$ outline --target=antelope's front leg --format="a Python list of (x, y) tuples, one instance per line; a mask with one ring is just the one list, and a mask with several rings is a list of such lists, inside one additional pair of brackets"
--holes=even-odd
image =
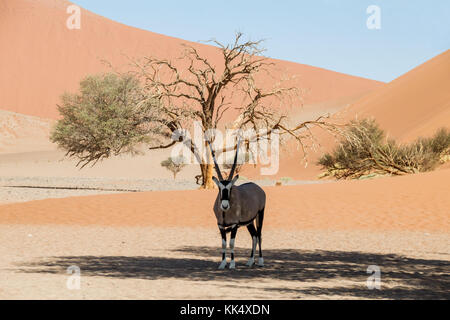
[(229, 267), (231, 269), (235, 269), (234, 251), (235, 241), (235, 239), (238, 227), (237, 226), (233, 226), (231, 232), (230, 243), (231, 261)]
[(227, 244), (226, 237), (226, 233), (224, 228), (220, 228), (220, 231), (222, 239), (222, 261), (220, 265), (219, 264), (219, 269), (223, 269), (225, 268), (227, 263), (226, 260), (226, 250)]

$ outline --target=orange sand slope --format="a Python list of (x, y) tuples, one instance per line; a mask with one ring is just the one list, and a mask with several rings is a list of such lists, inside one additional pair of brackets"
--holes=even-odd
[(47, 149), (51, 150), (55, 148), (49, 140), (49, 134), (51, 125), (51, 121), (36, 117), (0, 110), (0, 154), (11, 153), (18, 153), (38, 151)]
[[(266, 188), (268, 199), (265, 218), (265, 228), (304, 230), (363, 230), (380, 231), (391, 230), (445, 232), (450, 231), (450, 200), (448, 196), (450, 189), (450, 169), (430, 173), (391, 178), (385, 178), (363, 181), (349, 181), (316, 185), (309, 185), (286, 187), (272, 187)], [(131, 226), (147, 226), (170, 227), (178, 226), (197, 227), (214, 227), (216, 223), (212, 207), (216, 195), (215, 191), (171, 191), (127, 194), (93, 196), (58, 199), (52, 199), (0, 206), (0, 224), (51, 224), (74, 225)]]
[(411, 141), (420, 136), (427, 136), (434, 133), (438, 127), (450, 127), (450, 50), (435, 57), (384, 86), (373, 91), (348, 109), (348, 117), (352, 118), (356, 115), (362, 117), (373, 116), (383, 128), (387, 130), (391, 136), (402, 141)]
[[(180, 44), (188, 42), (123, 25), (97, 15), (83, 9), (81, 13), (81, 30), (69, 30), (65, 24), (70, 15), (65, 11), (71, 3), (64, 0), (0, 0), (0, 102), (0, 109), (54, 119), (58, 116), (56, 105), (61, 94), (67, 91), (77, 91), (79, 81), (88, 74), (109, 70), (100, 60), (106, 60), (112, 63), (114, 67), (122, 69), (129, 63), (125, 56), (138, 57), (149, 55), (170, 59), (179, 58), (182, 48)], [(273, 60), (281, 74), (298, 75), (297, 86), (306, 90), (305, 103), (316, 103), (364, 93), (382, 85), (382, 83), (326, 70), (319, 68), (277, 60)], [(217, 49), (211, 46), (191, 43), (214, 61), (219, 61)]]

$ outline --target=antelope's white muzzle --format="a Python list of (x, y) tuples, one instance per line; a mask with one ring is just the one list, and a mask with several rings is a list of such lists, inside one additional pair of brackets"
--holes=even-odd
[(221, 209), (224, 211), (226, 211), (230, 209), (230, 204), (228, 200), (222, 200), (221, 203)]

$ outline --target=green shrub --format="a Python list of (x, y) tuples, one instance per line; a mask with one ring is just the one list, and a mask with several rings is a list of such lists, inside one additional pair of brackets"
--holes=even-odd
[(449, 155), (450, 153), (450, 130), (446, 128), (440, 128), (435, 134), (435, 135), (429, 138), (421, 138), (417, 141), (422, 144), (425, 149), (429, 152), (442, 156)]
[(365, 119), (357, 121), (352, 121), (349, 125), (342, 140), (332, 153), (324, 154), (317, 163), (327, 170), (327, 176), (333, 176), (339, 179), (356, 178), (387, 174), (392, 175), (399, 175), (433, 170), (438, 164), (442, 156), (449, 153), (450, 145), (450, 131), (446, 129), (440, 129), (432, 138), (420, 138), (410, 144), (401, 145), (390, 139), (386, 139), (386, 135), (374, 120)]
[(174, 179), (176, 179), (176, 175), (186, 166), (185, 162), (185, 158), (182, 156), (181, 156), (174, 158), (170, 157), (167, 159), (161, 162), (161, 166), (172, 172)]
[(288, 184), (289, 182), (290, 181), (294, 180), (290, 177), (281, 177), (279, 180), (284, 184)]
[(86, 77), (80, 84), (80, 92), (76, 94), (65, 93), (62, 97), (62, 104), (58, 106), (62, 119), (58, 121), (52, 131), (50, 139), (67, 152), (67, 156), (73, 156), (79, 159), (78, 164), (86, 165), (91, 162), (95, 164), (98, 160), (122, 153), (139, 153), (135, 146), (150, 141), (149, 133), (158, 133), (158, 128), (151, 125), (151, 121), (158, 109), (157, 101), (146, 100), (137, 80), (129, 75), (103, 74)]

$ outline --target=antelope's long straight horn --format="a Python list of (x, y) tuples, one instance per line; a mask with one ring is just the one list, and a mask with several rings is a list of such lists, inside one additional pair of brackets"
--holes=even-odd
[(231, 180), (233, 177), (236, 166), (237, 165), (238, 153), (241, 141), (241, 140), (240, 136), (237, 144), (236, 151), (236, 152), (233, 165), (232, 167), (229, 175), (228, 180)]
[(220, 171), (220, 169), (218, 165), (215, 157), (215, 153), (213, 149), (209, 140), (207, 140), (213, 159), (215, 167), (216, 172), (218, 177), (220, 181), (222, 181), (224, 180)]

